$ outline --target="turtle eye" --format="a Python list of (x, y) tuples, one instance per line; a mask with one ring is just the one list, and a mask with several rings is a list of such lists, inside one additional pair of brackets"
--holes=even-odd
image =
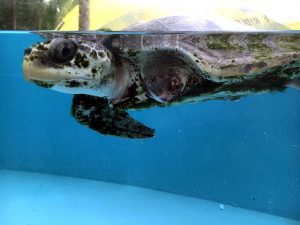
[(60, 63), (64, 63), (69, 61), (73, 59), (77, 51), (77, 46), (75, 42), (71, 40), (69, 40), (62, 38), (58, 38), (51, 41), (48, 54), (51, 59), (55, 62)]

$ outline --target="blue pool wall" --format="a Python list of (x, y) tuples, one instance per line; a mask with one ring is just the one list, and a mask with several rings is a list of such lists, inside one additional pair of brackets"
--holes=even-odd
[(152, 139), (134, 140), (101, 135), (77, 123), (70, 115), (71, 95), (63, 94), (44, 89), (24, 81), (22, 74), (22, 59), (24, 49), (42, 38), (38, 36), (24, 32), (17, 33), (5, 32), (0, 34), (0, 91), (0, 164), (1, 168), (84, 178), (140, 186), (219, 202), (300, 220), (300, 92), (294, 89), (269, 94), (249, 96), (238, 101), (210, 101), (165, 108), (153, 108), (141, 111), (129, 112), (133, 117), (156, 129), (156, 137)]

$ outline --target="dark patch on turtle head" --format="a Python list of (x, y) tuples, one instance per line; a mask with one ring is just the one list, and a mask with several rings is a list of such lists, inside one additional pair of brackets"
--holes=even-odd
[(48, 82), (46, 82), (35, 80), (34, 83), (41, 87), (50, 88), (54, 85)]
[(71, 80), (73, 81), (66, 81), (65, 83), (66, 87), (71, 87), (72, 88), (81, 86), (81, 83), (75, 80)]
[(74, 62), (77, 67), (82, 68), (80, 67), (87, 68), (89, 66), (89, 62), (87, 58), (86, 54), (78, 53), (77, 54), (75, 58), (75, 62)]
[(90, 54), (91, 57), (96, 60), (98, 57), (97, 56), (97, 52), (94, 50), (92, 50)]

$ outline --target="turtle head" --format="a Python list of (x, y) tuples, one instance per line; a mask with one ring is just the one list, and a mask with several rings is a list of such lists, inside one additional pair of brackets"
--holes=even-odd
[(61, 92), (76, 94), (88, 94), (103, 97), (107, 97), (111, 96), (115, 85), (114, 82), (114, 68), (112, 54), (100, 43), (85, 41), (76, 41), (75, 39), (59, 38), (54, 38), (54, 39), (41, 43), (36, 44), (25, 50), (23, 62), (23, 71), (25, 79), (35, 83), (40, 86), (46, 87)]

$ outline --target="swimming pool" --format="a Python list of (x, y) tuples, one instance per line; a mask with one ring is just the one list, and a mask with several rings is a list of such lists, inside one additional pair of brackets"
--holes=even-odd
[[(16, 224), (66, 224), (65, 218), (73, 218), (77, 224), (113, 224), (154, 224), (196, 224), (205, 221), (210, 224), (246, 224), (247, 220), (253, 222), (248, 224), (300, 224), (300, 94), (298, 90), (289, 88), (282, 92), (249, 96), (237, 101), (218, 100), (161, 108), (157, 107), (129, 113), (135, 118), (156, 128), (156, 135), (154, 139), (135, 140), (101, 135), (77, 123), (70, 114), (72, 96), (47, 90), (28, 83), (22, 77), (22, 62), (24, 49), (33, 43), (42, 39), (38, 36), (27, 32), (0, 32), (1, 56), (0, 73), (1, 79), (0, 112), (1, 118), (0, 135), (0, 185), (5, 188), (0, 190), (0, 223), (5, 225)], [(44, 221), (46, 211), (55, 219)], [(104, 211), (111, 216), (98, 218)], [(64, 212), (70, 206), (73, 210)], [(36, 203), (34, 207), (24, 207)], [(55, 209), (54, 205), (64, 205)], [(100, 196), (104, 196), (102, 205)], [(48, 175), (56, 175), (61, 177), (52, 177)], [(41, 189), (39, 185), (48, 186)], [(95, 219), (84, 220), (89, 217)], [(251, 211), (240, 211), (246, 209)]]

